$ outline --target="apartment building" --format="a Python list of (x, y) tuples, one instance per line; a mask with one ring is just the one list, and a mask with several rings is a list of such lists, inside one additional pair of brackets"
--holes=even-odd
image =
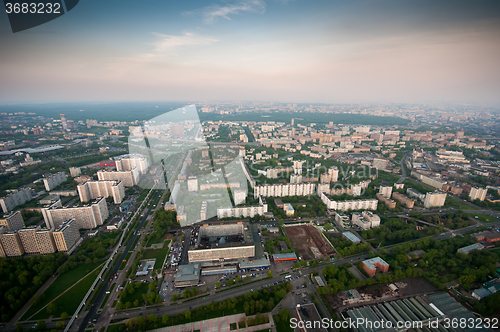
[(66, 252), (70, 251), (77, 242), (80, 236), (78, 227), (76, 219), (68, 219), (63, 222), (53, 233), (54, 242), (58, 251)]
[(406, 195), (396, 192), (395, 191), (392, 195), (392, 198), (397, 201), (401, 203), (400, 204), (405, 206), (410, 209), (414, 207), (415, 200), (407, 197)]
[(130, 170), (124, 171), (109, 171), (103, 170), (97, 172), (98, 180), (101, 181), (110, 180), (114, 180), (121, 181), (125, 187), (132, 187), (138, 184), (140, 171), (137, 167), (134, 167)]
[(38, 226), (30, 226), (25, 228), (21, 229), (17, 232), (19, 236), (20, 241), (23, 247), (25, 253), (30, 254), (36, 254), (40, 253), (39, 247), (36, 238), (35, 234), (41, 228)]
[(331, 196), (323, 192), (321, 195), (321, 200), (326, 204), (328, 209), (335, 210), (343, 211), (352, 210), (377, 210), (378, 201), (375, 199), (348, 200), (346, 201), (337, 201), (333, 200)]
[(8, 231), (15, 231), (25, 227), (25, 223), (24, 222), (20, 211), (15, 211), (17, 212), (12, 212), (1, 219), (0, 220), (0, 225), (1, 225), (5, 226)]
[(43, 181), (46, 191), (50, 191), (61, 184), (61, 183), (65, 182), (67, 178), (65, 172), (63, 171), (55, 174), (49, 175), (44, 178)]
[(22, 189), (15, 190), (10, 193), (6, 196), (0, 198), (0, 205), (4, 213), (7, 213), (13, 210), (17, 206), (25, 204), (27, 202), (32, 200), (31, 189), (29, 188), (20, 188)]
[(108, 217), (109, 213), (105, 197), (101, 197), (83, 206), (65, 208), (61, 206), (60, 200), (46, 207), (42, 208), (42, 212), (47, 228), (57, 228), (66, 220), (71, 219), (75, 219), (78, 229), (92, 229), (103, 224)]
[(147, 158), (139, 155), (127, 155), (115, 159), (116, 167), (116, 171), (131, 171), (136, 167), (142, 175), (146, 174), (147, 170), (149, 166), (149, 162)]
[(443, 192), (439, 191), (434, 191), (436, 192), (428, 192), (425, 197), (424, 203), (424, 207), (428, 208), (435, 207), (442, 207), (445, 203), (446, 198), (447, 194)]
[(35, 232), (35, 237), (38, 247), (40, 255), (41, 254), (47, 254), (54, 253), (57, 249), (54, 240), (53, 235), (54, 229), (50, 229), (45, 228), (41, 229), (40, 229)]
[(305, 196), (314, 194), (315, 190), (315, 184), (311, 183), (302, 183), (300, 184), (285, 184), (269, 185), (265, 185), (255, 186), (254, 191), (254, 197), (257, 198), (260, 196), (269, 197), (275, 197), (298, 196)]
[(394, 209), (396, 206), (396, 202), (393, 200), (389, 198), (387, 198), (381, 194), (379, 193), (376, 194), (377, 199), (384, 203), (388, 209)]
[(22, 256), (24, 254), (24, 250), (17, 231), (6, 231), (0, 235), (0, 244), (3, 250), (0, 250), (0, 254), (4, 254), (3, 258), (4, 257)]
[(386, 198), (390, 198), (392, 193), (392, 186), (380, 186), (379, 189), (379, 193), (385, 197)]
[(87, 202), (91, 200), (95, 199), (99, 197), (113, 197), (114, 203), (117, 204), (121, 204), (125, 195), (125, 191), (124, 186), (122, 182), (118, 180), (105, 180), (103, 181), (88, 181), (84, 183), (77, 186), (77, 189), (81, 202)]
[(470, 199), (473, 201), (477, 199), (481, 200), (479, 201), (484, 201), (485, 197), (486, 199), (487, 189), (483, 188), (476, 187), (472, 187), (470, 190), (469, 195)]

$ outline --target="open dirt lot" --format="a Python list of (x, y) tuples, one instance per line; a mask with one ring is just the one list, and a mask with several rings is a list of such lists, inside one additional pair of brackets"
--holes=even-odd
[(316, 228), (311, 225), (300, 225), (296, 226), (287, 226), (283, 228), (287, 236), (291, 241), (293, 249), (297, 251), (304, 260), (311, 260), (315, 258), (321, 258), (315, 256), (311, 248), (317, 248), (319, 252), (317, 256), (322, 256), (322, 258), (327, 258), (334, 253), (334, 249)]

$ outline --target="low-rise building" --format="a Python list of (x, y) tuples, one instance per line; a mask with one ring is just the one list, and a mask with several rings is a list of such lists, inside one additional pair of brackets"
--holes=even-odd
[(377, 270), (377, 269), (381, 272), (388, 272), (389, 268), (389, 264), (379, 257), (376, 257), (371, 259), (365, 260), (362, 262), (363, 270), (371, 277), (372, 277), (376, 274)]

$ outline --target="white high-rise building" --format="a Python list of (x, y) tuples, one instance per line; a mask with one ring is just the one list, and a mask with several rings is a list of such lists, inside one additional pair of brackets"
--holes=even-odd
[(119, 158), (115, 159), (116, 167), (116, 171), (129, 171), (136, 167), (141, 174), (145, 175), (149, 166), (149, 161), (145, 157), (138, 155), (126, 155), (128, 156), (123, 156)]
[(46, 190), (49, 191), (58, 186), (62, 183), (66, 181), (67, 178), (65, 172), (62, 171), (48, 176), (43, 179), (44, 185)]
[(81, 202), (87, 202), (91, 200), (95, 199), (99, 197), (108, 197), (112, 196), (115, 204), (121, 204), (125, 195), (125, 191), (124, 186), (122, 182), (118, 180), (106, 180), (104, 181), (88, 181), (84, 183), (77, 186), (77, 189)]
[(326, 204), (328, 209), (335, 210), (343, 211), (352, 210), (376, 210), (379, 202), (375, 199), (350, 200), (346, 201), (337, 201), (333, 200), (329, 194), (323, 192), (321, 195), (321, 200)]
[(442, 207), (445, 203), (446, 198), (447, 194), (443, 192), (437, 191), (433, 192), (430, 192), (426, 193), (424, 201), (424, 207), (428, 208), (435, 207)]
[(304, 196), (311, 195), (315, 193), (315, 183), (303, 183), (299, 184), (284, 184), (268, 185), (254, 186), (254, 197), (257, 198), (260, 196), (267, 197), (275, 197), (298, 196)]
[(484, 201), (485, 197), (486, 199), (487, 189), (483, 188), (476, 187), (472, 187), (469, 194), (470, 199), (473, 201), (477, 199), (481, 200), (479, 201)]
[(62, 207), (60, 200), (46, 207), (42, 208), (42, 212), (47, 228), (57, 228), (66, 220), (75, 218), (78, 229), (92, 229), (103, 224), (109, 215), (109, 213), (105, 197), (101, 197), (83, 206), (66, 208)]
[(137, 167), (133, 167), (131, 170), (125, 171), (98, 171), (97, 173), (99, 181), (110, 180), (117, 180), (122, 181), (125, 187), (132, 187), (138, 184), (139, 180), (139, 170)]
[(24, 204), (32, 199), (31, 192), (31, 188), (24, 188), (13, 191), (6, 196), (0, 198), (0, 204), (2, 208), (4, 213), (11, 211), (17, 206)]
[(387, 198), (390, 198), (392, 194), (392, 186), (380, 186), (379, 191), (379, 193), (383, 196)]

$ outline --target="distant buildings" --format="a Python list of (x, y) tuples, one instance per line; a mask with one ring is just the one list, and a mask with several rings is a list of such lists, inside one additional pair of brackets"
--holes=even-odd
[(428, 192), (425, 197), (424, 202), (424, 207), (428, 208), (437, 207), (442, 207), (445, 203), (445, 202), (447, 195), (446, 193), (438, 191), (434, 191), (436, 192)]
[(139, 178), (139, 170), (137, 167), (133, 167), (131, 170), (121, 171), (107, 171), (103, 170), (97, 172), (98, 177), (98, 181), (113, 180), (121, 181), (125, 187), (132, 187), (138, 184)]
[(42, 208), (42, 212), (47, 228), (57, 228), (65, 221), (69, 219), (75, 219), (78, 229), (92, 229), (103, 224), (106, 219), (108, 218), (109, 214), (105, 198), (101, 197), (84, 206), (63, 208), (59, 200), (47, 207)]
[(362, 262), (363, 270), (371, 277), (372, 277), (376, 274), (377, 270), (377, 269), (381, 272), (388, 272), (389, 268), (389, 264), (379, 257), (374, 257), (376, 258), (369, 259)]
[(63, 171), (55, 174), (49, 175), (44, 178), (43, 181), (46, 191), (50, 191), (61, 184), (61, 183), (65, 182), (67, 178), (65, 172)]
[(22, 189), (11, 191), (7, 196), (0, 198), (0, 204), (2, 208), (4, 213), (8, 213), (8, 212), (13, 210), (17, 206), (22, 205), (29, 201), (32, 199), (31, 192), (31, 188), (22, 188)]
[(77, 186), (77, 189), (81, 202), (87, 202), (91, 200), (95, 199), (99, 197), (108, 197), (112, 196), (115, 204), (121, 204), (123, 199), (125, 196), (125, 191), (124, 186), (122, 182), (118, 180), (106, 180), (102, 181), (88, 181), (84, 183)]

